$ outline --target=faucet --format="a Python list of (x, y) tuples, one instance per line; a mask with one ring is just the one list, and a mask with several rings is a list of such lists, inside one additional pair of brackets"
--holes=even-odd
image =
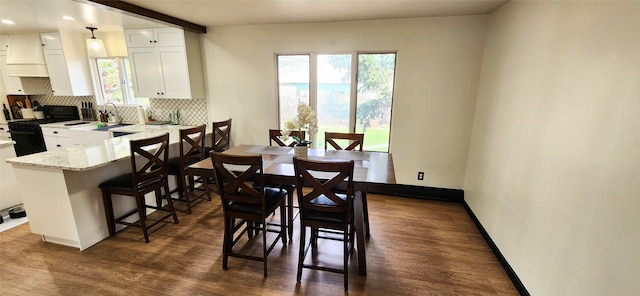
[(116, 115), (118, 119), (118, 124), (121, 124), (122, 122), (122, 118), (119, 113), (118, 106), (113, 103), (109, 102), (104, 104), (104, 114), (107, 114), (107, 107), (106, 107), (108, 104), (113, 105), (114, 109), (115, 109)]

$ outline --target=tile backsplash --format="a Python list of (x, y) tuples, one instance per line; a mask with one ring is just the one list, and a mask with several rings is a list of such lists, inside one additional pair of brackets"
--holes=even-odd
[[(180, 112), (180, 123), (184, 125), (198, 125), (207, 123), (207, 112), (206, 99), (150, 99), (150, 106), (146, 109), (151, 111), (154, 119), (159, 120), (169, 120), (169, 114), (175, 114), (176, 110)], [(104, 107), (97, 105), (95, 96), (52, 96), (51, 87), (47, 78), (45, 85), (47, 89), (48, 93), (44, 95), (33, 95), (29, 97), (33, 101), (37, 101), (42, 105), (70, 105), (77, 106), (80, 110), (82, 102), (92, 102), (97, 116), (97, 108), (101, 109)], [(138, 123), (138, 114), (137, 110), (138, 106), (130, 106), (118, 106), (118, 110), (123, 122), (128, 123)], [(109, 105), (106, 109), (113, 111), (113, 106)]]

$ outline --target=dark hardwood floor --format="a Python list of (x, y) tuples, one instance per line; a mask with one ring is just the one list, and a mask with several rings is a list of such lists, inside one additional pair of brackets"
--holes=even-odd
[[(130, 227), (82, 252), (73, 248), (42, 242), (39, 236), (30, 233), (28, 223), (0, 233), (0, 290), (3, 295), (288, 295), (517, 295), (517, 291), (467, 214), (462, 204), (369, 194), (369, 204), (372, 235), (367, 244), (368, 276), (359, 276), (357, 270), (357, 257), (351, 257), (349, 291), (343, 292), (342, 275), (304, 269), (301, 284), (296, 284), (296, 270), (299, 240), (299, 224), (296, 218), (293, 242), (284, 247), (279, 243), (269, 257), (268, 278), (263, 277), (261, 262), (230, 258), (228, 271), (221, 268), (222, 222), (218, 196), (195, 207), (192, 216), (179, 212), (180, 224), (165, 224), (150, 234), (151, 243), (145, 244), (140, 229)], [(321, 241), (319, 258), (340, 264), (342, 251), (338, 242)], [(249, 242), (245, 251), (259, 253), (258, 243)]]

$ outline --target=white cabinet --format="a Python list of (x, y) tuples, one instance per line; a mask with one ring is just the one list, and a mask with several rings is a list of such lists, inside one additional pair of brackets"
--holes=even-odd
[(41, 126), (42, 131), (46, 147), (48, 151), (70, 147), (74, 145), (79, 145), (93, 143), (110, 138), (112, 134), (108, 132), (87, 130), (83, 129), (75, 129)]
[(169, 46), (179, 46), (184, 47), (185, 45), (184, 30), (173, 28), (147, 28), (145, 29), (132, 29), (126, 30), (125, 35), (127, 47), (131, 48), (140, 47)]
[(47, 150), (50, 151), (58, 149), (63, 148), (69, 147), (73, 145), (72, 138), (71, 140), (69, 129), (62, 128), (48, 127), (41, 127)]
[(199, 37), (193, 33), (174, 28), (155, 28), (151, 29), (139, 29), (125, 30), (125, 34), (129, 59), (131, 64), (135, 95), (139, 97), (184, 99), (199, 98), (204, 98), (204, 80), (203, 82)]
[(77, 32), (66, 32), (62, 31), (53, 33), (40, 33), (44, 56), (48, 69), (53, 95), (56, 96), (86, 96), (94, 94), (85, 46), (85, 42), (81, 34)]
[(11, 136), (9, 132), (8, 124), (0, 124), (0, 140), (6, 140), (10, 141), (11, 140)]

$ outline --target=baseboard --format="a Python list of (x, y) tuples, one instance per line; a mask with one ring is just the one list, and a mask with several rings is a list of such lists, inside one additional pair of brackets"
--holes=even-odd
[(475, 215), (467, 203), (463, 200), (462, 202), (468, 214), (476, 226), (487, 243), (502, 266), (505, 271), (520, 294), (521, 295), (530, 295), (525, 286), (524, 286), (515, 272), (511, 267), (498, 248)]
[(464, 202), (464, 191), (459, 189), (452, 189), (410, 185), (396, 184), (393, 193), (385, 193), (387, 194), (406, 197), (421, 198), (437, 200), (460, 202)]

